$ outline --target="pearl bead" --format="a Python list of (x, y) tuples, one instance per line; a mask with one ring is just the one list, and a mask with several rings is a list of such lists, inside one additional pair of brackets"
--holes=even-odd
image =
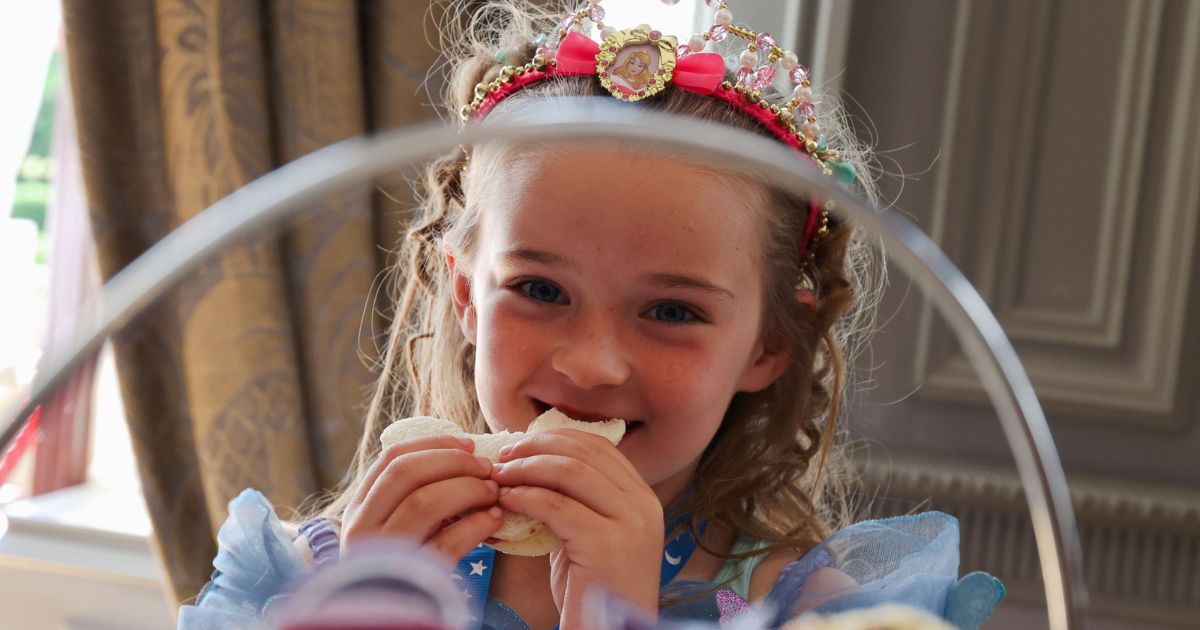
[(700, 52), (704, 50), (705, 44), (705, 40), (701, 34), (697, 33), (692, 35), (688, 42), (688, 49), (692, 52)]
[(810, 86), (799, 85), (793, 93), (793, 99), (800, 103), (812, 102), (812, 92)]
[(714, 15), (714, 22), (727, 27), (731, 25), (733, 21), (733, 17), (731, 11), (726, 8), (721, 8), (716, 11)]
[(780, 65), (786, 70), (790, 70), (798, 64), (798, 57), (793, 51), (786, 51), (781, 60)]
[(740, 55), (740, 62), (741, 66), (752, 67), (758, 64), (758, 53), (747, 49)]

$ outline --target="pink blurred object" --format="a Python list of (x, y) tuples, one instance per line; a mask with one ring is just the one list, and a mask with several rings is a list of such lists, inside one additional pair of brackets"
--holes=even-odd
[(450, 567), (443, 558), (402, 539), (379, 539), (363, 543), (337, 562), (313, 573), (295, 592), (267, 605), (266, 616), (277, 630), (454, 630), (470, 627), (472, 622), (466, 598), (454, 584)]

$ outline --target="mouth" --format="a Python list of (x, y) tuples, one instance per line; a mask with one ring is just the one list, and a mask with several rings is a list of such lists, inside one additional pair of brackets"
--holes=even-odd
[[(615, 418), (611, 415), (597, 414), (561, 405), (552, 405), (537, 399), (531, 399), (539, 415), (544, 413), (554, 408), (570, 418), (584, 422), (600, 422)], [(638, 420), (621, 419), (626, 423), (626, 436), (627, 436), (644, 425), (644, 421)]]

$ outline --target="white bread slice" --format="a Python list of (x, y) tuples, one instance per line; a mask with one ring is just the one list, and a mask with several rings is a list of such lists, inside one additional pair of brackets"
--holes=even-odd
[[(503, 431), (489, 434), (468, 434), (456, 424), (448, 420), (424, 416), (414, 417), (393, 422), (381, 434), (383, 449), (398, 442), (436, 435), (465, 435), (475, 442), (475, 454), (488, 458), (493, 464), (498, 461), (501, 448), (515, 443), (530, 434), (566, 428), (579, 430), (604, 437), (616, 446), (626, 431), (625, 421), (615, 419), (599, 422), (585, 422), (572, 419), (553, 408), (533, 421), (526, 432)], [(563, 542), (541, 522), (522, 514), (505, 511), (503, 525), (486, 544), (504, 553), (526, 556), (540, 556), (560, 547)]]

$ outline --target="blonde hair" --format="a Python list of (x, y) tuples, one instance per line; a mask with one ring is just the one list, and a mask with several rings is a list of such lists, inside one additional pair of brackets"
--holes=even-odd
[[(627, 81), (635, 88), (639, 87), (638, 82), (643, 87), (647, 84), (651, 76), (650, 70), (651, 58), (649, 54), (644, 51), (633, 51), (624, 61), (621, 66), (613, 70), (613, 74), (619, 76)], [(632, 76), (628, 68), (629, 63), (633, 58), (638, 58), (643, 63), (643, 69), (639, 74)]]
[[(681, 508), (692, 513), (691, 527), (704, 518), (766, 541), (769, 545), (746, 556), (782, 549), (806, 550), (852, 518), (850, 480), (838, 440), (839, 404), (847, 388), (847, 364), (872, 325), (881, 268), (876, 251), (851, 224), (835, 225), (812, 249), (813, 256), (802, 271), (795, 257), (808, 211), (808, 202), (769, 190), (764, 235), (765, 301), (764, 336), (790, 346), (794, 359), (783, 375), (763, 392), (735, 394), (713, 440), (703, 454), (694, 481), (696, 489)], [(327, 498), (321, 515), (338, 518), (381, 450), (379, 435), (392, 420), (414, 415), (431, 415), (459, 421), (468, 432), (486, 432), (474, 386), (474, 353), (455, 319), (443, 240), (458, 251), (470, 252), (479, 226), (478, 204), (465, 199), (462, 151), (433, 160), (417, 183), (418, 201), (404, 239), (399, 243), (394, 292), (395, 310), (358, 452), (342, 486)], [(455, 112), (472, 98), (474, 85), (498, 75), (502, 65), (518, 65), (532, 58), (534, 34), (553, 28), (558, 15), (523, 0), (491, 1), (467, 14), (465, 3), (453, 5), (460, 23), (443, 37), (450, 65), (445, 96), (447, 112)], [(767, 135), (758, 123), (718, 100), (680, 90), (669, 89), (640, 105), (665, 112), (701, 118)], [(874, 193), (866, 168), (866, 152), (858, 147), (826, 97), (820, 121), (827, 143), (852, 165), (868, 197)], [(498, 111), (526, 99), (605, 95), (593, 77), (558, 77), (523, 89), (499, 104)], [(795, 300), (797, 278), (818, 297), (812, 311)], [(488, 164), (477, 150), (470, 178), (482, 178), (497, 165)], [(731, 558), (722, 550), (708, 549), (713, 554)]]

